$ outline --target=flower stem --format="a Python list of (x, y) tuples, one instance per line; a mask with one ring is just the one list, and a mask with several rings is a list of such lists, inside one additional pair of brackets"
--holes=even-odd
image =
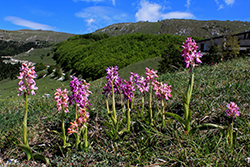
[(78, 117), (77, 108), (77, 104), (75, 104), (75, 119), (76, 121)]
[(152, 92), (153, 88), (154, 87), (150, 86), (150, 92), (149, 105), (149, 110), (150, 120), (150, 124), (153, 125), (153, 119), (152, 116), (153, 118), (152, 109)]
[(123, 104), (124, 106), (123, 102), (122, 93), (120, 93), (120, 102), (122, 110), (122, 113), (125, 115), (124, 107)]
[(113, 117), (112, 118), (115, 125), (117, 122), (116, 114), (115, 103), (115, 96), (114, 91), (113, 82), (111, 83), (112, 89), (112, 104), (113, 102), (112, 106), (113, 112)]
[(109, 96), (107, 96), (106, 103), (107, 112), (108, 116), (110, 112), (109, 110), (109, 106), (108, 102)]
[(229, 126), (229, 142), (231, 150), (232, 151), (233, 151), (234, 145), (234, 141), (233, 128), (233, 120), (230, 126), (229, 124), (230, 128)]
[(130, 113), (129, 100), (127, 100), (127, 130), (130, 131), (130, 119), (131, 121)]
[(66, 144), (66, 139), (65, 128), (64, 121), (65, 113), (63, 105), (62, 108), (62, 112), (61, 119), (61, 123), (62, 125), (61, 126), (62, 134), (63, 146), (67, 145)]
[(25, 109), (25, 113), (23, 123), (23, 142), (26, 146), (30, 147), (29, 146), (27, 138), (27, 121), (28, 107), (28, 96), (26, 92), (25, 94), (26, 102)]
[(142, 96), (142, 106), (140, 114), (141, 118), (143, 118), (144, 110), (144, 96)]
[(164, 114), (165, 110), (165, 106), (163, 98), (161, 101), (162, 105), (162, 128), (166, 127), (165, 126), (165, 115)]
[(187, 89), (186, 93), (183, 98), (184, 114), (185, 125), (185, 129), (189, 134), (191, 123), (192, 112), (189, 110), (189, 106), (192, 93), (194, 82), (194, 76), (193, 67), (191, 70), (189, 83)]
[(85, 143), (85, 148), (89, 147), (88, 146), (87, 133), (87, 124), (84, 129), (84, 143), (85, 141), (84, 145)]

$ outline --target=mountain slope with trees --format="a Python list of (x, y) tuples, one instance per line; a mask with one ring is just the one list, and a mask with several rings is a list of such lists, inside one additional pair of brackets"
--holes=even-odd
[(105, 69), (109, 66), (117, 66), (121, 69), (133, 63), (143, 60), (156, 57), (161, 57), (161, 56), (170, 44), (175, 45), (180, 48), (182, 43), (186, 37), (184, 36), (177, 36), (166, 34), (156, 35), (150, 34), (132, 33), (134, 34), (129, 34), (110, 37), (103, 35), (99, 35), (89, 34), (70, 38), (66, 41), (59, 43), (55, 45), (54, 54), (54, 58), (58, 64), (60, 64), (65, 71), (73, 70), (71, 73), (76, 73), (76, 75), (80, 75), (84, 78), (91, 80), (99, 78), (105, 75), (106, 73)]

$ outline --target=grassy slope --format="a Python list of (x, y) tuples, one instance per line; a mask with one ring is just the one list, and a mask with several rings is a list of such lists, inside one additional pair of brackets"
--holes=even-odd
[[(45, 56), (49, 53), (51, 53), (51, 48), (53, 47), (46, 47), (48, 48), (35, 49), (31, 51), (28, 53), (22, 53), (15, 56), (14, 55), (14, 59), (26, 60), (37, 63), (40, 62), (41, 62), (48, 65), (54, 65), (56, 64), (55, 60), (52, 59), (52, 55), (48, 56)], [(43, 54), (45, 55), (43, 59), (41, 59), (41, 55)]]
[[(105, 166), (113, 166), (119, 163), (125, 165), (138, 165), (143, 166), (153, 164), (178, 166), (192, 164), (196, 166), (247, 166), (246, 158), (249, 157), (250, 135), (249, 128), (250, 108), (249, 103), (250, 85), (250, 58), (245, 58), (226, 62), (210, 66), (197, 67), (195, 71), (195, 85), (190, 107), (193, 112), (193, 119), (196, 119), (195, 124), (206, 122), (211, 122), (223, 125), (227, 125), (229, 121), (225, 115), (226, 103), (233, 101), (237, 103), (241, 112), (241, 116), (235, 120), (235, 125), (238, 129), (238, 136), (236, 146), (232, 154), (229, 150), (225, 137), (217, 130), (212, 130), (205, 133), (200, 132), (192, 136), (183, 135), (183, 131), (179, 124), (174, 121), (167, 121), (167, 128), (162, 128), (156, 123), (161, 121), (154, 115), (155, 123), (154, 127), (149, 126), (136, 117), (132, 117), (132, 133), (122, 135), (115, 141), (109, 138), (104, 131), (104, 129), (108, 130), (104, 123), (108, 119), (106, 114), (104, 96), (100, 94), (105, 81), (104, 79), (100, 79), (91, 83), (90, 89), (93, 93), (91, 97), (92, 108), (96, 108), (90, 113), (89, 126), (89, 141), (91, 144), (91, 148), (87, 153), (83, 153), (73, 150), (62, 155), (57, 144), (61, 140), (44, 129), (60, 129), (59, 121), (60, 117), (55, 109), (55, 104), (52, 97), (46, 100), (38, 96), (32, 96), (30, 101), (29, 122), (29, 140), (31, 145), (42, 143), (46, 145), (45, 149), (41, 148), (35, 148), (51, 159), (51, 162), (60, 166), (71, 166), (72, 162), (79, 166), (84, 164), (88, 166), (92, 165)], [(20, 129), (22, 118), (19, 113), (23, 111), (24, 107), (22, 101), (14, 97), (8, 100), (0, 101), (0, 120), (5, 128), (1, 133), (0, 148), (1, 148), (0, 157), (20, 158), (21, 152), (17, 150), (13, 151), (15, 147), (12, 142), (20, 143), (19, 138), (21, 138), (21, 129)], [(181, 93), (185, 91), (187, 85), (188, 75), (188, 69), (171, 74), (160, 75), (159, 80), (172, 85), (172, 97), (167, 103), (167, 111), (182, 114), (181, 99)], [(66, 123), (67, 128), (69, 122), (74, 117), (74, 113), (70, 112), (67, 116)], [(122, 120), (123, 117), (118, 108), (118, 119)], [(45, 79), (36, 85), (40, 88), (43, 81), (48, 83)], [(158, 103), (154, 99), (154, 105)], [(126, 125), (121, 123), (122, 128)], [(158, 111), (154, 109), (154, 114)], [(201, 120), (206, 116), (206, 120)], [(136, 114), (134, 110), (132, 114)]]
[(130, 74), (130, 72), (138, 73), (140, 76), (143, 75), (144, 75), (145, 78), (145, 68), (147, 67), (151, 69), (157, 70), (158, 68), (159, 61), (163, 58), (159, 57), (156, 57), (156, 58), (147, 59), (142, 61), (137, 62), (127, 66), (127, 67), (124, 68), (120, 70), (119, 69), (119, 73), (120, 77), (121, 77), (127, 80), (129, 78)]
[[(122, 78), (127, 79), (130, 75), (130, 71), (132, 71), (139, 74), (140, 75), (144, 75), (145, 73), (145, 67), (152, 69), (152, 68), (156, 70), (158, 69), (158, 62), (162, 59), (160, 57), (156, 58), (149, 59), (135, 63), (124, 68), (119, 70), (119, 74)], [(66, 88), (69, 88), (69, 81), (67, 82), (55, 81), (57, 80), (50, 78), (52, 77), (44, 77), (46, 78), (39, 79), (36, 81), (39, 86), (38, 95), (43, 95), (44, 93), (48, 93), (53, 94), (53, 91), (50, 90), (62, 86), (62, 87), (66, 86)], [(1, 87), (0, 88), (0, 100), (2, 97), (2, 99), (8, 96), (15, 96), (17, 92), (17, 86), (18, 80), (12, 80), (8, 79), (0, 82)], [(35, 62), (39, 62), (39, 60), (46, 64), (46, 58), (48, 59), (52, 58), (50, 57), (52, 56), (46, 57), (42, 60), (41, 60), (39, 55), (39, 58), (37, 54), (32, 54), (38, 50), (36, 48), (32, 53), (31, 51), (31, 56), (26, 57), (25, 55), (17, 55), (19, 56), (14, 58), (26, 60), (29, 58), (30, 61)], [(97, 80), (92, 82), (95, 83), (99, 81), (100, 80), (105, 80), (104, 77), (102, 78)], [(48, 62), (49, 65), (51, 63), (50, 60)]]
[[(53, 95), (53, 94), (58, 87), (64, 87), (69, 88), (69, 81), (65, 82), (57, 81), (49, 76), (50, 77), (47, 77), (36, 80), (36, 86), (37, 84), (39, 88), (37, 92), (37, 96), (41, 96), (45, 93), (47, 93)], [(7, 79), (0, 82), (0, 95), (1, 93), (0, 99), (4, 99), (7, 97), (15, 97), (17, 94), (18, 85), (16, 84), (20, 81), (18, 80), (11, 80)]]

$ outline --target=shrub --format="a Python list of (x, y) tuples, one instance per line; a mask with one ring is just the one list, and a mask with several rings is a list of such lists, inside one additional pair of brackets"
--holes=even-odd
[(70, 79), (70, 72), (66, 72), (64, 77), (64, 81), (66, 81)]
[(40, 71), (44, 70), (45, 68), (46, 70), (46, 65), (44, 65), (41, 61), (40, 63), (36, 63), (35, 67), (37, 68), (35, 68), (37, 72)]
[(181, 49), (181, 47), (177, 45), (170, 43), (167, 48), (163, 53), (162, 56), (163, 59), (159, 62), (159, 70), (158, 68), (159, 73), (163, 73), (175, 71), (177, 69), (182, 68), (180, 67), (185, 67), (185, 65), (181, 56), (179, 56)]
[(50, 66), (47, 70), (47, 75), (50, 75), (53, 71), (55, 67), (55, 65), (50, 65)]
[(59, 78), (62, 76), (62, 72), (60, 66), (57, 66), (55, 72), (54, 73), (54, 77)]

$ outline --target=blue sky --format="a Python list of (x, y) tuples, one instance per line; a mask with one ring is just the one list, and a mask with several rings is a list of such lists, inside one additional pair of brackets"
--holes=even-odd
[(128, 22), (147, 21), (154, 22), (159, 20), (175, 18), (182, 19), (211, 20), (231, 20), (250, 21), (250, 0), (6, 0), (1, 2), (0, 23), (0, 29), (8, 30), (29, 29), (35, 29), (50, 30), (78, 34), (84, 34), (93, 32), (98, 29), (102, 28), (115, 23)]

